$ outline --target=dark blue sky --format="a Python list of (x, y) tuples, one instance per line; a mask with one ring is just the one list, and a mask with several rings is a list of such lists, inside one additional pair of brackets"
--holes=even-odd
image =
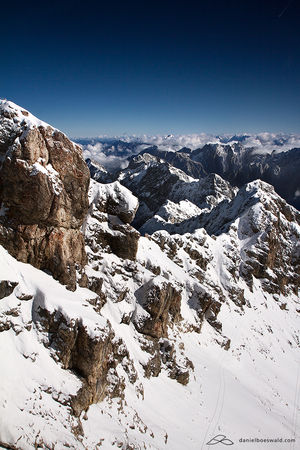
[(147, 133), (228, 133), (269, 131), (274, 132), (300, 132), (300, 0), (264, 1), (184, 1), (138, 2), (122, 1), (99, 2), (74, 0), (57, 2), (9, 2), (1, 8), (1, 52), (0, 97), (12, 100), (72, 136), (95, 136), (100, 134)]

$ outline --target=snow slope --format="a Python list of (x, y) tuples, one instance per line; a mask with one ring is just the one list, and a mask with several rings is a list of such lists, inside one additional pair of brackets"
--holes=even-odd
[[(299, 298), (295, 293), (270, 295), (262, 286), (262, 282), (254, 277), (252, 291), (244, 280), (232, 275), (232, 248), (240, 244), (233, 226), (230, 232), (213, 238), (202, 229), (191, 234), (170, 236), (167, 232), (158, 232), (152, 238), (140, 237), (137, 261), (122, 260), (112, 253), (101, 252), (97, 261), (94, 254), (88, 270), (103, 279), (103, 291), (108, 300), (99, 313), (90, 305), (97, 295), (86, 289), (78, 288), (76, 292), (68, 291), (48, 275), (13, 259), (5, 250), (1, 249), (1, 279), (18, 283), (10, 295), (0, 300), (1, 318), (1, 409), (0, 442), (27, 450), (38, 444), (45, 448), (105, 448), (190, 449), (209, 448), (206, 443), (217, 434), (224, 434), (240, 448), (239, 438), (269, 438), (298, 439), (297, 426), (299, 403)], [(76, 393), (82, 383), (77, 374), (63, 368), (57, 359), (54, 348), (47, 347), (47, 337), (37, 318), (39, 306), (46, 307), (50, 312), (59, 311), (69, 322), (80, 320), (92, 336), (100, 336), (109, 320), (117, 338), (125, 343), (137, 377), (134, 383), (130, 382), (130, 367), (119, 363), (116, 371), (125, 383), (124, 398), (112, 397), (92, 406), (77, 419), (71, 414), (70, 397)], [(159, 339), (162, 345), (173, 345), (178, 366), (184, 366), (187, 358), (193, 363), (188, 384), (183, 385), (170, 378), (168, 364), (164, 363), (158, 376), (145, 378), (144, 366), (150, 357), (144, 346), (145, 338), (137, 330), (132, 321), (124, 324), (122, 317), (128, 314), (143, 314), (143, 304), (137, 293), (150, 283), (160, 286), (167, 282), (182, 288), (181, 321), (168, 329), (168, 337)], [(217, 320), (221, 325), (221, 330), (209, 314), (200, 321), (198, 296), (204, 293), (214, 296), (218, 295), (221, 303)], [(244, 305), (239, 304), (235, 296), (231, 294), (233, 288), (243, 291)], [(200, 255), (195, 259), (196, 251), (208, 262), (205, 270), (198, 267)], [(280, 448), (296, 449), (297, 445), (291, 441)], [(173, 255), (170, 251), (172, 240), (179, 248)], [(265, 444), (257, 443), (250, 448), (265, 449)], [(155, 274), (155, 267), (161, 267), (160, 275)], [(121, 300), (119, 294), (126, 289), (126, 294)]]

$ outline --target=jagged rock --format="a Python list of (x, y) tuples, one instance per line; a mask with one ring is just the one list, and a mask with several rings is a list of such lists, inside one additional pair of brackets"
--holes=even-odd
[[(199, 180), (188, 176), (185, 172), (154, 156), (147, 153), (143, 153), (131, 159), (129, 166), (119, 174), (119, 181), (130, 189), (139, 199), (140, 205), (133, 224), (142, 234), (149, 233), (164, 229), (171, 233), (190, 231), (188, 227), (191, 219), (196, 218), (205, 211), (211, 210), (214, 206), (222, 201), (231, 201), (237, 190), (216, 174), (211, 174)], [(197, 219), (194, 224), (193, 229), (197, 228)], [(179, 155), (179, 159), (184, 158)]]
[(135, 260), (136, 255), (138, 247), (138, 242), (140, 235), (136, 230), (131, 227), (127, 225), (118, 224), (112, 225), (112, 230), (118, 232), (113, 234), (106, 234), (104, 239), (106, 239), (108, 244), (113, 252), (120, 258), (125, 259)]
[(144, 375), (146, 378), (155, 377), (159, 376), (159, 375), (161, 371), (161, 359), (160, 355), (158, 351), (157, 350), (154, 354), (143, 367), (144, 369)]
[(72, 229), (68, 229), (61, 227), (40, 227), (37, 225), (19, 225), (14, 229), (5, 226), (0, 224), (0, 243), (15, 257), (20, 261), (29, 263), (38, 268), (49, 271), (52, 275), (62, 283), (67, 285), (72, 291), (76, 286), (76, 269), (80, 269), (86, 264), (86, 257), (84, 245), (84, 240), (80, 230)]
[(168, 371), (170, 378), (175, 379), (179, 383), (184, 385), (188, 384), (189, 380), (189, 369), (194, 370), (193, 364), (188, 358), (184, 358), (183, 363), (185, 364), (180, 366), (177, 361), (175, 348), (173, 344), (169, 341), (165, 339), (160, 339), (160, 349), (161, 361), (164, 366)]
[(152, 217), (157, 210), (162, 206), (167, 199), (170, 192), (174, 184), (180, 179), (188, 180), (189, 178), (184, 172), (174, 168), (168, 164), (160, 162), (155, 156), (144, 154), (135, 158), (131, 161), (127, 169), (120, 175), (119, 180), (122, 184), (132, 191), (139, 199), (140, 205), (133, 223), (136, 228), (141, 227), (145, 221)]
[(100, 338), (91, 336), (86, 328), (81, 324), (79, 320), (69, 322), (65, 316), (59, 312), (50, 313), (45, 309), (39, 307), (38, 316), (35, 320), (42, 324), (43, 330), (47, 332), (49, 337), (49, 341), (48, 345), (55, 350), (55, 353), (65, 369), (69, 369), (75, 372), (78, 376), (82, 378), (82, 387), (72, 399), (71, 404), (75, 415), (78, 416), (82, 411), (87, 409), (91, 404), (102, 400), (107, 393), (106, 389), (108, 385), (108, 372), (114, 366), (113, 347), (113, 342), (114, 334), (108, 321), (106, 323), (102, 331)]
[(138, 208), (138, 200), (129, 190), (116, 181), (116, 182), (108, 184), (103, 184), (91, 182), (89, 197), (90, 197), (90, 204), (93, 204), (98, 211), (117, 216), (123, 223), (128, 224), (132, 222)]
[(137, 199), (124, 187), (117, 182), (109, 185), (102, 185), (92, 180), (89, 194), (90, 200), (90, 205), (89, 212), (84, 227), (86, 239), (87, 243), (94, 253), (104, 250), (115, 254), (119, 257), (123, 259), (135, 260), (138, 247), (138, 242), (140, 235), (128, 222), (132, 221), (138, 205)]
[(154, 337), (154, 338), (167, 337), (167, 330), (168, 326), (171, 322), (173, 324), (179, 321), (181, 317), (180, 313), (181, 303), (181, 293), (170, 283), (163, 282), (161, 285), (151, 281), (148, 285), (141, 288), (141, 292), (137, 294), (140, 299), (139, 303), (143, 308), (147, 314), (143, 317), (135, 316), (134, 323), (139, 332)]
[(222, 329), (222, 324), (217, 319), (218, 313), (220, 312), (221, 306), (221, 302), (213, 298), (212, 297), (212, 296), (207, 293), (203, 293), (199, 298), (200, 308), (199, 313), (201, 320), (206, 319), (210, 324), (212, 326), (219, 331), (223, 330)]
[(14, 256), (22, 262), (28, 262), (36, 267), (51, 271), (52, 275), (71, 289), (76, 288), (76, 267), (81, 270), (86, 261), (83, 238), (79, 230), (87, 213), (88, 201), (89, 171), (82, 157), (81, 149), (70, 141), (64, 134), (33, 117), (30, 113), (9, 102), (1, 102), (0, 107), (1, 150), (0, 183), (0, 198), (2, 211), (0, 227), (0, 243)]
[(0, 299), (2, 299), (10, 295), (14, 290), (18, 283), (5, 280), (1, 280), (3, 281), (0, 281)]
[[(266, 290), (271, 293), (286, 293), (289, 289), (297, 295), (299, 287), (300, 251), (299, 240), (299, 234), (300, 215), (298, 211), (288, 204), (275, 193), (273, 186), (259, 180), (256, 180), (240, 189), (236, 197), (229, 203), (221, 203), (210, 212), (202, 217), (199, 224), (205, 228), (208, 233), (219, 236), (223, 233), (228, 233), (230, 227), (243, 243), (239, 252), (239, 271), (250, 287), (252, 287), (254, 277), (265, 280), (264, 285)], [(289, 267), (288, 272), (285, 267)]]
[(100, 183), (110, 183), (113, 181), (111, 176), (105, 168), (100, 164), (94, 161), (93, 162), (90, 158), (86, 158), (86, 163), (90, 171), (91, 178)]
[(271, 184), (275, 187), (276, 192), (287, 201), (298, 209), (300, 205), (299, 198), (296, 193), (299, 188), (299, 179), (298, 175), (300, 166), (300, 153), (299, 148), (292, 148), (288, 151), (274, 152), (270, 153), (266, 152), (261, 153), (256, 151), (255, 147), (246, 148), (240, 143), (231, 143), (226, 145), (218, 144), (208, 144), (201, 148), (195, 150), (189, 155), (192, 161), (201, 163), (205, 171), (218, 174), (231, 183), (239, 187), (254, 180), (259, 179)]

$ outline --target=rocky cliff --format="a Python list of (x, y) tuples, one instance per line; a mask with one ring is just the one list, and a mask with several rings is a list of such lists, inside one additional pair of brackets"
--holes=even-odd
[(80, 274), (86, 261), (83, 236), (80, 230), (88, 208), (89, 172), (81, 154), (81, 149), (70, 141), (64, 134), (33, 117), (30, 113), (10, 102), (0, 102), (0, 154), (1, 158), (0, 175), (0, 200), (1, 204), (0, 229), (0, 243), (14, 256), (20, 261), (28, 262), (38, 268), (50, 271), (54, 277), (72, 289), (76, 287), (76, 271)]

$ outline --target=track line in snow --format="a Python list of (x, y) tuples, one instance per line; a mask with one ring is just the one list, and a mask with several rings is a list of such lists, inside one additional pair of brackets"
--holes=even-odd
[(295, 440), (295, 441), (290, 443), (290, 449), (293, 450), (295, 449), (295, 442), (297, 437), (296, 435), (297, 431), (297, 427), (298, 409), (298, 400), (300, 392), (300, 361), (296, 363), (298, 364), (297, 372), (296, 385), (295, 390), (294, 405), (292, 421), (292, 434), (291, 438)]

